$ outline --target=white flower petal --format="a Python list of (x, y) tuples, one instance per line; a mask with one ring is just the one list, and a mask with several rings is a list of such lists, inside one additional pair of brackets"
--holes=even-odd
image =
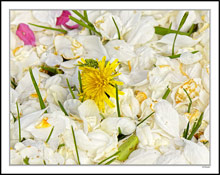
[(179, 137), (179, 115), (175, 109), (174, 109), (170, 103), (165, 100), (162, 100), (156, 104), (154, 108), (155, 108), (155, 122), (165, 131), (169, 134), (175, 137)]
[(182, 53), (178, 59), (181, 63), (188, 65), (193, 64), (197, 62), (202, 59), (202, 54), (199, 52), (198, 52), (194, 54), (193, 54), (190, 52), (186, 52)]
[(208, 164), (209, 162), (209, 152), (207, 148), (201, 143), (198, 143), (198, 144), (191, 141), (185, 140), (184, 139), (185, 143), (184, 151), (183, 153), (186, 159), (192, 164)]

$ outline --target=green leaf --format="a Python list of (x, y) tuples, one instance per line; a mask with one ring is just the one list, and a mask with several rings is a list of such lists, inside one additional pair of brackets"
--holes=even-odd
[(118, 35), (118, 40), (122, 39), (121, 38), (120, 35), (120, 32), (116, 22), (115, 23), (115, 19), (112, 17), (114, 23), (116, 27)]
[(187, 95), (188, 98), (190, 102), (188, 106), (188, 111), (186, 112), (190, 113), (190, 109), (191, 109), (192, 102), (191, 98), (185, 88), (183, 88), (183, 89)]
[(174, 55), (174, 50), (175, 42), (177, 37), (177, 33), (178, 35), (180, 30), (181, 29), (185, 22), (188, 16), (189, 12), (185, 12), (181, 20), (176, 34), (174, 38), (172, 49), (172, 55)]
[[(172, 33), (177, 33), (177, 31), (175, 30), (169, 29), (171, 28), (166, 28), (158, 26), (153, 27), (155, 28), (155, 34), (162, 35), (164, 35)], [(178, 34), (183, 35), (189, 36), (189, 33), (184, 32), (180, 32), (179, 30)]]
[(58, 99), (58, 103), (61, 109), (65, 115), (66, 116), (68, 116), (68, 114), (63, 106), (59, 100)]
[(98, 163), (98, 165), (99, 165), (106, 161), (119, 154), (120, 151), (117, 151), (117, 152), (110, 156)]
[(76, 152), (77, 156), (78, 163), (80, 166), (80, 161), (79, 157), (78, 150), (76, 142), (75, 134), (74, 133), (73, 126), (71, 124), (71, 128), (74, 142)]
[(131, 153), (132, 152), (135, 150), (139, 142), (138, 137), (134, 135), (130, 136), (118, 149), (118, 151), (120, 151), (118, 155), (117, 160), (121, 161), (125, 161)]
[[(176, 54), (178, 55), (167, 56), (172, 59), (173, 59), (177, 58), (181, 56), (181, 54)], [(200, 51), (194, 51), (190, 53), (194, 54), (196, 53)]]
[(63, 29), (54, 28), (50, 27), (43, 26), (31, 23), (27, 23), (29, 24), (36, 27), (47, 29), (56, 31), (61, 32), (65, 34), (67, 33), (67, 31)]
[(137, 124), (137, 126), (138, 126), (146, 120), (152, 115), (156, 112), (152, 112), (151, 114), (147, 116), (147, 117)]
[(54, 128), (54, 126), (53, 126), (46, 141), (45, 141), (47, 144), (53, 132)]
[(118, 88), (117, 84), (115, 84), (116, 94), (116, 99), (117, 109), (118, 117), (122, 116), (120, 114), (119, 100), (118, 93)]
[(19, 142), (21, 142), (21, 129), (20, 118), (20, 114), (18, 106), (18, 105), (17, 101), (16, 104), (17, 110), (18, 118), (19, 132)]
[[(29, 68), (29, 72), (31, 77), (31, 79), (35, 89), (38, 96), (39, 101), (41, 109), (45, 109), (46, 107), (43, 100), (41, 95), (40, 92), (40, 91), (37, 84), (35, 79), (31, 68)], [(44, 112), (47, 113), (47, 111)]]
[(168, 96), (170, 92), (170, 91), (169, 87), (168, 87), (165, 93), (162, 98), (162, 99), (166, 99)]
[(194, 135), (197, 131), (201, 125), (202, 124), (203, 116), (204, 112), (202, 112), (199, 118), (198, 122), (193, 123), (195, 124), (195, 125), (192, 130), (191, 133), (187, 139), (190, 140), (191, 140)]
[(197, 31), (198, 29), (198, 24), (192, 24), (192, 26), (190, 28), (188, 32), (189, 36), (193, 33)]
[(73, 91), (70, 86), (68, 79), (66, 78), (67, 83), (68, 87), (73, 99), (77, 99), (76, 98), (74, 94)]
[(27, 165), (29, 165), (29, 158), (26, 156), (23, 160), (23, 162)]
[(72, 16), (69, 16), (70, 19), (80, 25), (94, 32), (100, 36), (101, 36), (101, 32), (100, 34), (97, 30), (96, 32), (96, 29), (92, 27), (77, 19)]

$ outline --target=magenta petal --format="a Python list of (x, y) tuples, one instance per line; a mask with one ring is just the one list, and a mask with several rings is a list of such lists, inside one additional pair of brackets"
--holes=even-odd
[(69, 15), (71, 15), (71, 13), (69, 11), (65, 10), (64, 9), (60, 17), (57, 17), (57, 20), (56, 25), (62, 25), (66, 24), (69, 20)]
[(24, 43), (24, 45), (29, 45), (36, 46), (35, 42), (36, 42), (34, 33), (33, 32), (29, 27), (27, 24), (22, 23), (21, 22), (18, 26), (16, 33), (16, 34)]
[(66, 28), (71, 29), (75, 29), (79, 27), (79, 26), (80, 25), (76, 24), (72, 26), (70, 26), (66, 24), (69, 20), (69, 16), (72, 14), (67, 10), (63, 10), (62, 14), (60, 15), (62, 16), (57, 17), (56, 25), (64, 25)]
[(70, 26), (66, 24), (64, 24), (65, 27), (69, 29), (77, 29), (79, 26), (79, 24), (76, 24), (72, 26)]

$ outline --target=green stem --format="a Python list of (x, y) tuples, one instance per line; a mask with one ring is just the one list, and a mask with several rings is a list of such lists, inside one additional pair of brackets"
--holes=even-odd
[(19, 142), (21, 142), (21, 130), (20, 119), (20, 115), (18, 105), (17, 101), (16, 103), (18, 116), (18, 120), (19, 130)]
[(53, 132), (54, 128), (54, 126), (53, 126), (48, 137), (46, 141), (47, 144)]
[(59, 100), (58, 99), (58, 103), (62, 111), (64, 112), (65, 116), (68, 116), (68, 114), (63, 106)]
[(119, 41), (121, 37), (120, 36), (120, 32), (116, 22), (115, 23), (115, 19), (112, 17), (114, 23), (116, 27), (118, 35), (118, 37)]
[(152, 112), (151, 114), (147, 116), (147, 117), (137, 124), (137, 126), (138, 126), (146, 120), (152, 115), (156, 112)]
[(80, 161), (79, 157), (78, 150), (76, 142), (75, 134), (74, 133), (73, 126), (71, 124), (71, 128), (74, 142), (76, 152), (77, 156), (78, 163), (80, 166)]
[(27, 24), (33, 25), (33, 26), (42, 28), (52, 30), (61, 32), (65, 34), (67, 33), (67, 31), (63, 29), (54, 28), (50, 27), (43, 26), (30, 23)]
[(108, 160), (117, 155), (120, 151), (117, 151), (117, 152), (110, 156), (98, 163), (98, 165), (99, 165), (106, 161), (107, 160)]
[(116, 99), (117, 109), (118, 117), (122, 116), (120, 114), (119, 100), (118, 93), (118, 88), (117, 84), (115, 84), (116, 92)]
[[(38, 96), (39, 101), (41, 109), (45, 109), (46, 107), (43, 100), (39, 89), (35, 79), (31, 68), (29, 68), (29, 72), (33, 83), (35, 89)], [(47, 111), (44, 112), (47, 113)]]
[(68, 87), (73, 99), (77, 99), (76, 98), (70, 86), (68, 79), (66, 78), (67, 83)]

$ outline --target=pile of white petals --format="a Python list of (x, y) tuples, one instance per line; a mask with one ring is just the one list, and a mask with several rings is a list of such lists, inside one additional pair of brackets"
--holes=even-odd
[[(189, 11), (189, 15), (181, 31), (186, 33), (193, 23), (198, 25), (198, 30), (190, 36), (178, 35), (175, 45), (175, 54), (182, 54), (179, 58), (171, 59), (167, 56), (172, 55), (172, 45), (175, 34), (159, 35), (155, 34), (154, 26), (160, 26), (168, 28), (172, 22), (172, 29), (177, 30), (180, 21), (185, 11), (87, 11), (89, 20), (93, 23), (97, 31), (101, 33), (102, 39), (97, 35), (90, 35), (89, 30), (81, 27), (71, 30), (61, 27), (69, 31), (65, 35), (53, 30), (47, 30), (29, 25), (36, 38), (36, 47), (25, 45), (16, 34), (17, 27), (21, 23), (32, 23), (56, 28), (56, 19), (63, 11), (11, 11), (10, 54), (10, 75), (17, 84), (16, 89), (10, 88), (10, 164), (25, 164), (24, 159), (29, 157), (29, 164), (52, 164), (56, 165), (67, 164), (71, 165), (78, 164), (71, 127), (73, 126), (81, 164), (96, 164), (115, 153), (124, 140), (118, 141), (119, 127), (124, 135), (135, 133), (139, 140), (137, 147), (124, 162), (116, 160), (110, 164), (209, 164), (209, 16), (208, 11)], [(78, 101), (77, 91), (73, 91), (77, 99), (72, 98), (66, 82), (67, 77), (71, 87), (75, 86), (79, 89), (77, 62), (83, 58), (101, 59), (105, 56), (110, 63), (117, 58), (121, 64), (117, 70), (122, 73), (117, 79), (125, 84), (118, 88), (125, 93), (119, 96), (120, 110), (122, 117), (117, 117), (117, 108), (110, 108), (107, 104), (105, 112), (101, 114), (94, 100)], [(183, 138), (183, 132), (189, 120), (192, 125), (199, 117), (204, 111), (203, 121), (198, 131), (199, 136), (190, 140)], [(29, 73), (28, 68), (31, 67), (42, 96), (47, 108), (41, 110), (38, 98)], [(51, 76), (39, 70), (42, 63), (51, 66), (57, 66), (65, 73)], [(19, 105), (21, 130), (21, 136), (26, 139), (19, 143), (19, 133), (18, 120), (14, 121), (13, 115), (17, 117), (16, 101)], [(188, 89), (192, 100), (191, 112), (187, 113), (189, 100), (182, 88)], [(59, 106), (58, 101), (62, 103), (69, 116), (65, 116)], [(113, 22), (112, 16), (117, 24), (121, 35), (121, 40), (119, 40), (116, 28)], [(49, 123), (49, 127), (37, 127), (44, 119)], [(162, 98), (168, 87), (171, 91), (166, 100)], [(154, 111), (155, 113), (141, 124), (137, 126), (138, 123)], [(45, 142), (51, 130), (54, 125), (53, 132), (48, 142)], [(115, 98), (109, 98), (115, 104)], [(190, 52), (197, 50), (196, 55)]]

